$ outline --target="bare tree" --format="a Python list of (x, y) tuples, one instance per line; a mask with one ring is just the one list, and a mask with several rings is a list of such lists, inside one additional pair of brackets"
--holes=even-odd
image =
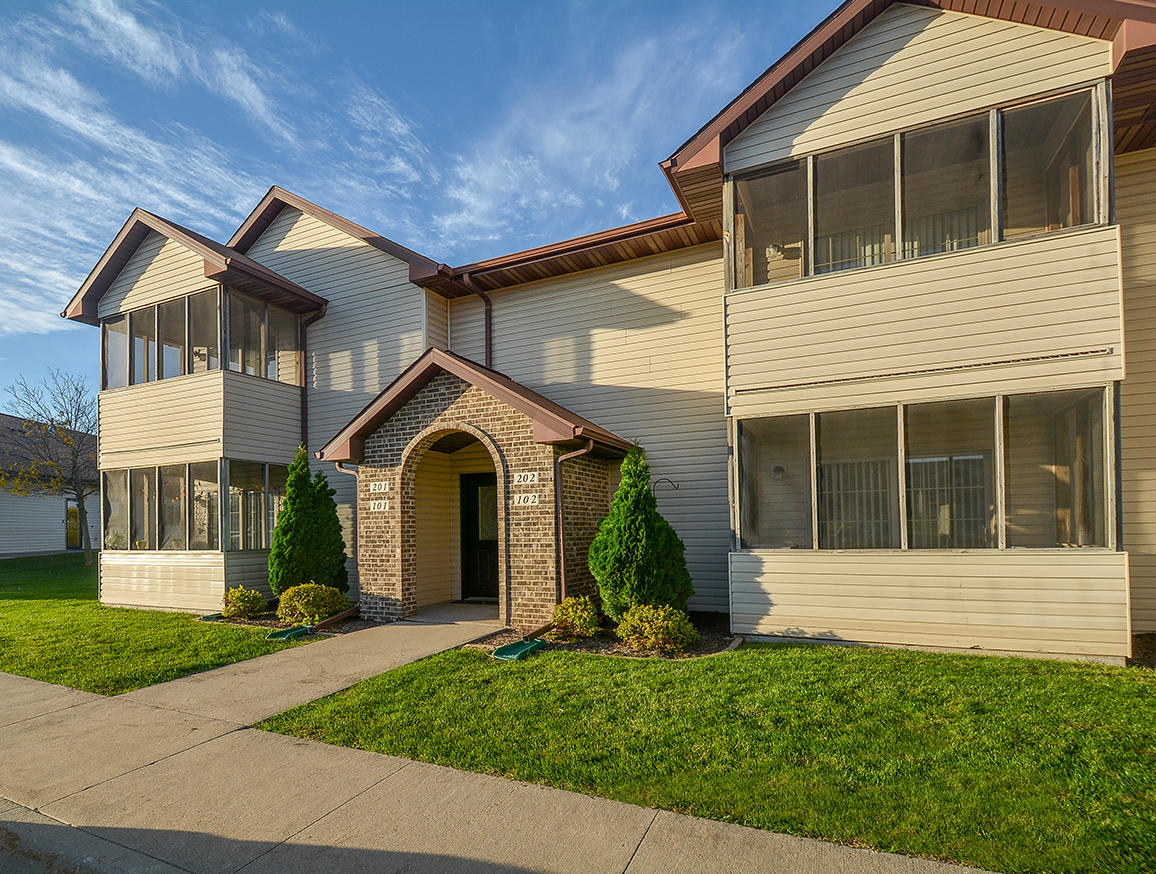
[(83, 376), (50, 368), (47, 377), (38, 384), (30, 384), (22, 375), (6, 389), (9, 396), (7, 409), (22, 421), (4, 434), (3, 457), (0, 461), (0, 487), (17, 495), (59, 495), (75, 501), (86, 566), (92, 564), (92, 547), (87, 518), (86, 499), (99, 491), (96, 456), (97, 403)]

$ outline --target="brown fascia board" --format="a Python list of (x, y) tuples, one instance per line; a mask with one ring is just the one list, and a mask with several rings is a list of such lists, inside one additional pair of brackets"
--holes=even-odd
[(582, 439), (592, 439), (603, 455), (620, 458), (634, 445), (523, 386), (505, 375), (456, 354), (431, 347), (408, 367), (315, 455), (319, 460), (334, 462), (360, 462), (363, 456), (365, 438), (379, 427), (439, 373), (448, 372), (479, 388), (528, 416), (534, 424), (534, 440), (541, 443), (560, 444)]
[(240, 252), (246, 252), (268, 227), (285, 206), (290, 206), (409, 264), (411, 277), (436, 273), (438, 263), (393, 241), (278, 186), (272, 186), (253, 211), (245, 220), (230, 239), (228, 245)]
[(278, 294), (279, 301), (298, 311), (324, 310), (327, 301), (238, 252), (195, 232), (137, 207), (61, 314), (65, 318), (93, 325), (98, 324), (97, 307), (100, 299), (150, 232), (155, 232), (184, 246), (202, 257), (205, 277), (215, 281), (227, 281), (242, 278), (252, 285), (274, 289)]
[[(847, 0), (762, 74), (667, 158), (660, 166), (684, 208), (691, 214), (676, 178), (679, 171), (711, 163), (721, 163), (722, 148), (752, 121), (747, 115), (778, 86), (785, 86), (784, 94), (807, 74), (897, 0)], [(1151, 0), (1063, 0), (1057, 3), (989, 4), (982, 12), (978, 4), (962, 4), (966, 12), (1011, 21), (1022, 21), (1030, 5), (1116, 19), (1115, 26), (1102, 38), (1113, 39), (1121, 25), (1130, 20), (1145, 23), (1156, 23), (1156, 3)], [(949, 0), (905, 0), (914, 4), (940, 8), (956, 6)], [(759, 107), (760, 116), (772, 104)]]

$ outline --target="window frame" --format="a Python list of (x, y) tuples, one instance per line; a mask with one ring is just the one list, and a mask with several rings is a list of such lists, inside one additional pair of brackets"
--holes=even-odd
[[(1108, 224), (1113, 220), (1111, 199), (1111, 150), (1106, 141), (1111, 129), (1106, 115), (1108, 103), (1106, 79), (1076, 87), (1069, 86), (1024, 99), (946, 117), (886, 134), (878, 134), (803, 155), (796, 155), (726, 175), (724, 181), (723, 204), (725, 282), (727, 293), (774, 287), (856, 271), (888, 268), (900, 264), (1033, 240), (1041, 237), (1081, 231)], [(1090, 221), (1079, 225), (1006, 238), (1002, 220), (1001, 202), (1004, 176), (1003, 147), (1003, 116), (1005, 112), (1087, 93), (1091, 101), (1091, 133), (1094, 167), (1092, 175), (1093, 203)], [(990, 211), (990, 242), (964, 249), (904, 258), (902, 152), (903, 136), (947, 124), (986, 117), (988, 129), (988, 199)], [(860, 147), (890, 137), (893, 142), (893, 162), (895, 241), (893, 259), (887, 262), (819, 273), (815, 272), (815, 177), (817, 157)], [(806, 162), (808, 186), (808, 226), (805, 246), (807, 259), (804, 276), (771, 283), (739, 285), (734, 232), (736, 199), (734, 189), (736, 181), (762, 174), (799, 161)]]
[[(880, 548), (829, 548), (820, 546), (818, 464), (822, 461), (818, 446), (817, 419), (824, 412), (849, 412), (855, 409), (882, 409), (877, 405), (859, 408), (835, 408), (806, 411), (785, 411), (767, 416), (730, 417), (732, 424), (728, 430), (732, 441), (733, 468), (732, 483), (732, 552), (741, 553), (797, 552), (938, 553), (1082, 551), (1114, 552), (1123, 548), (1119, 507), (1119, 382), (1111, 382), (1006, 393), (967, 394), (934, 399), (911, 399), (894, 403), (898, 423), (896, 454), (890, 460), (895, 462), (894, 486), (898, 493), (900, 546)], [(1104, 545), (1074, 546), (1014, 546), (1007, 543), (1007, 481), (1005, 435), (1005, 413), (1010, 398), (1082, 391), (1099, 391), (1103, 407), (1101, 440), (1104, 460)], [(991, 545), (982, 547), (954, 547), (912, 548), (909, 543), (908, 496), (905, 410), (908, 406), (971, 400), (992, 401), (993, 437), (991, 467), (996, 528)], [(811, 527), (811, 546), (791, 547), (743, 547), (743, 522), (745, 517), (743, 473), (745, 466), (741, 439), (746, 422), (766, 418), (788, 418), (806, 414), (810, 433)]]

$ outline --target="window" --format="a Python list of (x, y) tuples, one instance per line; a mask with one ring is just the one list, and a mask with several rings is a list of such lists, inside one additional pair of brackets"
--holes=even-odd
[(1005, 412), (1006, 521), (1008, 545), (1030, 547), (1074, 547), (1107, 545), (1104, 418), (1104, 391), (1098, 390), (1057, 392), (1008, 397)]
[(233, 370), (256, 376), (263, 376), (263, 364), (264, 304), (237, 293), (231, 291), (228, 296), (229, 304), (229, 368)]
[(141, 384), (155, 379), (156, 345), (156, 315), (153, 307), (132, 312), (129, 317), (132, 337), (132, 384)]
[(300, 380), (298, 371), (299, 357), (298, 317), (294, 314), (273, 306), (269, 306), (267, 320), (267, 347), (265, 357), (266, 363), (265, 374), (266, 378), (292, 384), (299, 384)]
[(102, 548), (108, 550), (126, 550), (129, 545), (129, 512), (127, 470), (116, 470), (102, 472), (102, 485), (104, 528)]
[(285, 502), (288, 466), (271, 464), (268, 467), (269, 496), (268, 501), (268, 520), (267, 527), (271, 546), (272, 533), (276, 525), (277, 518)]
[(1004, 174), (1002, 198), (1002, 221), (1006, 238), (1077, 226), (1095, 221), (1095, 170), (1091, 91), (1004, 111), (1002, 136)]
[(825, 549), (896, 548), (900, 545), (897, 491), (897, 410), (890, 407), (884, 408), (824, 413), (818, 416), (816, 442), (818, 453), (817, 485), (819, 537), (819, 547)]
[(736, 181), (735, 187), (734, 220), (735, 287), (747, 287), (798, 278), (806, 275), (806, 248), (808, 236), (808, 194), (806, 161), (794, 161)]
[(151, 550), (156, 548), (156, 468), (142, 468), (129, 471), (131, 548), (135, 550)]
[(740, 528), (743, 548), (812, 548), (810, 428), (808, 416), (803, 415), (740, 422), (740, 461), (741, 511)]
[(183, 375), (186, 371), (185, 345), (186, 341), (186, 315), (185, 310), (186, 300), (182, 299), (163, 303), (158, 306), (158, 328), (160, 348), (159, 371), (159, 378), (163, 379)]
[[(739, 421), (737, 435), (739, 548), (897, 549), (956, 549), (1109, 547), (1114, 543), (1109, 498), (1111, 491), (1109, 391), (1097, 388), (893, 406)], [(899, 464), (901, 435), (904, 491), (900, 492)], [(817, 520), (817, 544), (811, 538), (811, 515)], [(996, 452), (1002, 431), (1003, 458)]]
[(165, 466), (159, 468), (159, 550), (183, 550), (187, 549), (186, 536), (186, 520), (187, 516), (185, 482), (186, 470), (184, 463), (179, 465)]
[[(733, 179), (733, 231), (729, 240), (733, 262), (733, 288), (745, 288), (960, 250), (1037, 233), (1087, 225), (1100, 220), (1100, 191), (1096, 115), (1100, 91), (1089, 88), (1074, 94), (979, 114), (760, 169)], [(993, 169), (992, 140), (999, 136), (998, 169)], [(991, 226), (997, 208), (1001, 227)], [(808, 194), (808, 171), (814, 174)]]
[(193, 463), (189, 465), (190, 495), (191, 499), (189, 548), (193, 550), (216, 550), (220, 548), (220, 526), (218, 478), (219, 461)]
[(995, 407), (994, 398), (909, 405), (904, 408), (908, 545), (910, 549), (983, 548), (995, 545), (996, 533), (994, 474)]
[(127, 385), (129, 348), (128, 331), (128, 318), (124, 315), (118, 315), (105, 320), (104, 324), (102, 358), (102, 389), (120, 388)]
[(988, 156), (988, 117), (984, 115), (903, 135), (901, 152), (902, 174), (903, 258), (909, 258), (963, 249), (990, 242), (990, 168)]
[(819, 274), (891, 262), (894, 258), (895, 208), (894, 157), (893, 139), (887, 139), (815, 157), (815, 230), (814, 273)]
[(265, 498), (265, 466), (260, 463), (240, 461), (229, 461), (229, 548), (233, 550), (245, 550), (260, 549), (264, 547)]
[(188, 297), (189, 320), (190, 370), (194, 373), (204, 372), (218, 369), (220, 365), (219, 356), (219, 345), (218, 292), (214, 289), (194, 294)]

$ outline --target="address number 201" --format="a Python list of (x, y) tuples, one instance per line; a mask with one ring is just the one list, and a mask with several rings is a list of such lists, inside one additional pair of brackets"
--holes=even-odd
[(539, 495), (536, 493), (524, 493), (522, 494), (516, 494), (512, 496), (514, 506), (520, 506), (537, 505), (539, 502)]

